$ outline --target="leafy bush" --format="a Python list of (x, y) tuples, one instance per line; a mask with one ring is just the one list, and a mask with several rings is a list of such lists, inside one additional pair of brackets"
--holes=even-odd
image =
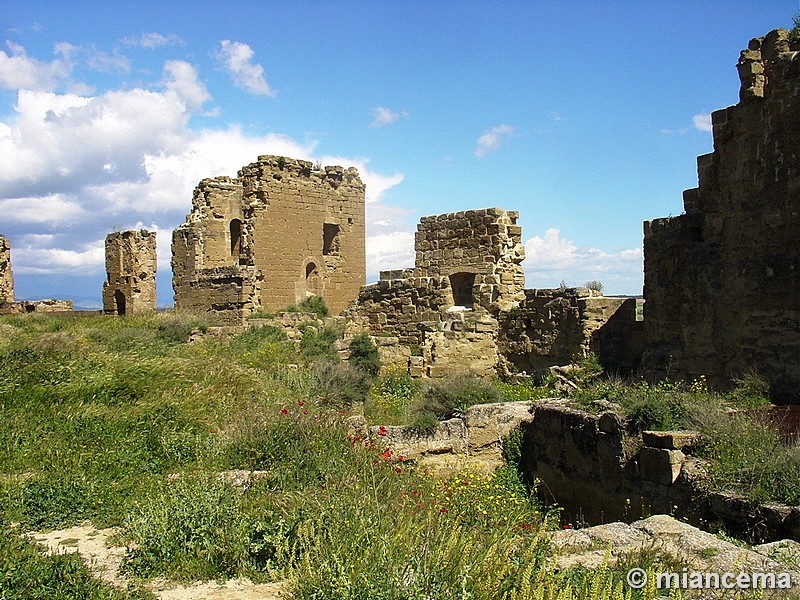
[(133, 539), (134, 545), (126, 556), (123, 566), (126, 571), (134, 575), (146, 577), (167, 572), (184, 579), (204, 579), (233, 576), (239, 572), (248, 559), (249, 541), (247, 520), (241, 506), (241, 493), (214, 477), (194, 477), (186, 475), (166, 484), (160, 492), (140, 503), (125, 525), (125, 535)]
[(308, 298), (298, 303), (290, 305), (278, 311), (279, 312), (297, 312), (314, 313), (321, 319), (329, 316), (329, 310), (323, 298), (319, 296), (309, 296)]
[(603, 292), (604, 286), (602, 282), (598, 280), (591, 280), (584, 283), (584, 287), (597, 292)]
[(328, 360), (321, 360), (314, 364), (313, 370), (315, 375), (317, 384), (315, 392), (320, 402), (327, 405), (337, 406), (348, 406), (358, 402), (364, 402), (371, 387), (371, 378), (362, 370), (349, 364)]
[(374, 377), (378, 375), (381, 366), (377, 347), (366, 333), (362, 333), (355, 336), (351, 339), (349, 348), (350, 352), (349, 363), (355, 367), (363, 371), (369, 376)]
[(328, 327), (318, 328), (309, 326), (304, 328), (302, 337), (300, 343), (300, 349), (301, 353), (306, 359), (313, 360), (324, 358), (337, 361), (339, 357), (335, 344), (341, 336), (339, 329), (332, 327)]
[(766, 380), (755, 373), (750, 373), (734, 381), (735, 385), (732, 391), (725, 396), (725, 400), (734, 408), (747, 409), (759, 408), (764, 407), (770, 404), (769, 395), (769, 385)]
[(435, 427), (435, 420), (444, 420), (454, 417), (473, 405), (499, 402), (501, 398), (500, 391), (488, 381), (471, 375), (465, 375), (458, 377), (449, 377), (439, 381), (434, 381), (426, 385), (421, 394), (415, 401), (411, 408), (412, 418), (412, 427), (425, 431), (431, 431), (431, 426)]
[(800, 11), (792, 18), (793, 23), (793, 27), (789, 32), (789, 38), (790, 42), (795, 43), (800, 42)]

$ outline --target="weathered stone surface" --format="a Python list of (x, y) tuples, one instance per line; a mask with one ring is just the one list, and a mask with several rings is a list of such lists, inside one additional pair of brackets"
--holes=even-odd
[(105, 261), (107, 276), (102, 288), (103, 308), (105, 314), (116, 315), (133, 314), (156, 311), (156, 283), (155, 278), (157, 267), (156, 240), (156, 232), (141, 230), (110, 233), (105, 239)]
[(356, 296), (366, 277), (364, 234), (365, 187), (355, 169), (338, 167), (315, 168), (310, 162), (275, 156), (260, 156), (256, 162), (242, 168), (237, 178), (220, 177), (202, 180), (194, 192), (192, 210), (185, 222), (173, 232), (172, 252), (173, 284), (176, 308), (208, 311), (221, 321), (235, 323), (260, 310), (276, 310), (315, 295), (323, 297), (334, 315), (338, 314)]
[(679, 450), (671, 450), (656, 448), (642, 447), (636, 458), (639, 476), (645, 480), (664, 485), (670, 485), (674, 483), (680, 474), (685, 455)]
[(781, 400), (799, 401), (800, 378), (800, 246), (797, 242), (800, 214), (800, 43), (790, 44), (785, 30), (777, 30), (754, 40), (742, 54), (738, 67), (741, 80), (740, 103), (712, 114), (714, 152), (698, 158), (698, 188), (684, 193), (685, 215), (644, 223), (646, 353), (642, 362), (647, 373), (657, 378), (668, 374), (690, 379), (705, 375), (712, 385), (727, 386), (735, 378), (754, 371), (769, 379), (772, 395)]
[(795, 543), (783, 541), (773, 545), (757, 547), (752, 550), (737, 545), (666, 515), (655, 515), (631, 524), (611, 523), (578, 530), (557, 531), (552, 534), (552, 543), (559, 551), (556, 561), (561, 569), (580, 564), (588, 568), (596, 568), (601, 565), (606, 552), (610, 549), (610, 563), (614, 564), (623, 557), (634, 556), (643, 551), (654, 552), (664, 557), (670, 557), (679, 564), (685, 564), (690, 572), (719, 573), (789, 573), (795, 585), (800, 584)]
[(636, 320), (636, 308), (634, 299), (606, 298), (588, 289), (524, 290), (524, 273), (520, 265), (524, 257), (520, 227), (516, 225), (518, 213), (497, 208), (488, 208), (424, 217), (420, 220), (415, 240), (416, 268), (383, 272), (378, 282), (362, 288), (357, 299), (342, 315), (351, 321), (363, 322), (372, 336), (395, 336), (399, 344), (421, 352), (423, 362), (408, 366), (415, 376), (443, 377), (450, 374), (468, 372), (484, 376), (522, 372), (541, 376), (549, 366), (568, 363), (596, 351), (609, 367), (630, 371), (638, 364), (641, 353), (642, 327)]
[(670, 450), (679, 450), (692, 447), (696, 444), (699, 439), (700, 433), (693, 431), (642, 431), (642, 440), (645, 445), (654, 448), (658, 448)]
[(10, 244), (5, 237), (0, 236), (0, 309), (14, 304), (14, 291), (12, 271), (11, 267)]

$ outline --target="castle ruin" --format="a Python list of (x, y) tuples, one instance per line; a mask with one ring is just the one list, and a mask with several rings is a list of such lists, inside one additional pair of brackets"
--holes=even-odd
[(584, 288), (524, 290), (524, 273), (521, 264), (525, 256), (517, 212), (493, 207), (421, 218), (415, 238), (416, 268), (381, 272), (379, 282), (363, 287), (356, 301), (342, 314), (350, 321), (350, 333), (365, 331), (374, 336), (385, 361), (401, 367), (407, 363), (412, 375), (435, 377), (466, 371), (482, 376), (523, 372), (541, 377), (552, 365), (565, 365), (594, 351), (612, 368), (634, 369), (641, 351), (641, 335), (636, 335), (635, 299), (608, 298)]
[(670, 375), (690, 379), (704, 374), (712, 384), (726, 386), (735, 378), (754, 372), (767, 378), (774, 398), (797, 401), (800, 382), (800, 127), (800, 43), (789, 43), (787, 31), (778, 29), (751, 41), (737, 64), (741, 84), (739, 104), (712, 113), (714, 152), (698, 158), (699, 187), (683, 192), (685, 214), (644, 223), (646, 349), (643, 360), (646, 372), (657, 379)]
[(14, 304), (14, 291), (12, 271), (11, 266), (10, 245), (8, 241), (5, 237), (0, 235), (0, 309), (8, 307)]
[(323, 298), (334, 315), (343, 310), (366, 280), (365, 249), (365, 188), (356, 169), (331, 166), (317, 169), (310, 162), (275, 156), (260, 156), (256, 162), (242, 168), (237, 178), (221, 177), (201, 181), (194, 192), (191, 212), (184, 223), (174, 230), (172, 241), (172, 264), (175, 308), (208, 311), (220, 322), (235, 324), (257, 311), (273, 311), (315, 296)]
[(156, 232), (142, 230), (110, 233), (105, 240), (105, 261), (107, 276), (102, 288), (103, 311), (109, 315), (124, 315), (156, 311), (156, 283), (155, 278), (157, 266), (156, 243)]

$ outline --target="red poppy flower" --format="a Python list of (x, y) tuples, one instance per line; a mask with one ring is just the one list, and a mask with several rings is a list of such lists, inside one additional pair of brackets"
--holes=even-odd
[(443, 507), (439, 509), (439, 512), (443, 514), (447, 512), (447, 509), (444, 507)]
[(387, 434), (387, 430), (385, 426), (380, 426), (378, 430), (378, 435), (382, 436), (386, 436)]
[(387, 461), (391, 458), (392, 452), (391, 450), (387, 448), (384, 452), (379, 455), (383, 458), (383, 460)]
[(304, 401), (300, 400), (299, 399), (298, 404), (299, 406), (303, 406), (304, 405)]
[(397, 467), (394, 469), (397, 474), (402, 473), (402, 469), (398, 467)]
[(303, 410), (303, 414), (306, 415), (308, 414), (308, 411), (307, 410)]
[(288, 413), (287, 408), (286, 410), (285, 408), (280, 410), (280, 414), (286, 414)]
[(215, 429), (210, 429), (209, 432), (213, 434), (217, 432), (216, 431)]

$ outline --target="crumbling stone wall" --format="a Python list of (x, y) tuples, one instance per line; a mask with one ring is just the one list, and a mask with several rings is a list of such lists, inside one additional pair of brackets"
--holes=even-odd
[(448, 284), (449, 292), (447, 299), (451, 306), (462, 306), (470, 308), (481, 308), (487, 311), (507, 310), (516, 305), (523, 299), (524, 273), (521, 263), (525, 256), (524, 247), (521, 243), (521, 228), (516, 223), (520, 213), (496, 208), (490, 208), (424, 217), (420, 220), (415, 238), (416, 259), (415, 264), (415, 276), (421, 278), (438, 278)]
[(636, 300), (632, 298), (609, 298), (587, 288), (558, 288), (554, 289), (525, 289), (525, 300), (516, 308), (499, 314), (499, 353), (505, 359), (504, 370), (511, 372), (519, 371), (542, 376), (554, 365), (566, 365), (586, 357), (591, 353), (595, 353), (606, 368), (626, 372), (636, 370), (642, 353), (642, 323), (636, 321)]
[(155, 278), (157, 267), (156, 242), (156, 232), (141, 231), (131, 231), (115, 232), (108, 235), (105, 240), (105, 261), (107, 276), (102, 289), (103, 307), (105, 314), (120, 315), (148, 312), (156, 310), (156, 283)]
[(606, 298), (587, 289), (551, 290), (524, 290), (524, 272), (521, 265), (524, 255), (517, 212), (488, 208), (421, 218), (415, 240), (416, 268), (382, 272), (378, 282), (362, 288), (358, 298), (343, 314), (354, 327), (352, 333), (367, 331), (374, 336), (395, 338), (411, 350), (408, 362), (411, 374), (442, 377), (450, 373), (470, 371), (480, 375), (521, 371), (542, 376), (550, 366), (567, 364), (591, 351), (597, 351), (609, 367), (630, 370), (637, 366), (641, 355), (641, 335), (636, 336), (635, 300)]
[(13, 305), (14, 301), (14, 296), (13, 279), (11, 265), (10, 244), (5, 237), (0, 236), (0, 308)]
[(256, 162), (242, 168), (237, 178), (221, 177), (201, 181), (193, 194), (192, 209), (185, 222), (173, 232), (173, 284), (176, 308), (205, 309), (225, 322), (237, 322), (259, 310), (273, 311), (315, 295), (323, 297), (334, 315), (338, 314), (356, 296), (366, 277), (365, 254), (365, 187), (355, 169), (335, 166), (315, 168), (310, 162), (275, 156), (260, 156)]
[(712, 384), (725, 385), (733, 378), (755, 371), (768, 378), (776, 398), (799, 401), (800, 378), (800, 250), (797, 233), (800, 229), (800, 43), (790, 44), (786, 30), (774, 30), (764, 37), (752, 40), (737, 64), (741, 83), (739, 104), (712, 113), (714, 152), (698, 158), (699, 188), (684, 191), (684, 215), (644, 223), (646, 352), (643, 360), (646, 371), (653, 376), (678, 375), (689, 379), (704, 374)]

